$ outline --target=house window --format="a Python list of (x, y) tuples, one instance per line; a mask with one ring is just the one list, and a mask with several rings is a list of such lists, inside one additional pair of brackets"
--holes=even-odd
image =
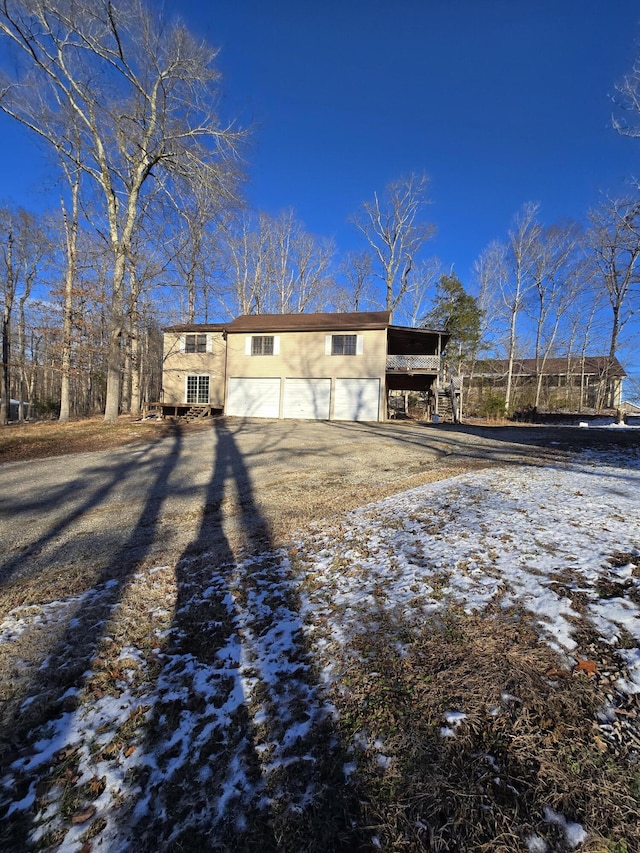
[(185, 344), (184, 351), (187, 353), (207, 353), (207, 334), (185, 334)]
[(189, 404), (209, 404), (209, 375), (188, 375), (186, 389), (186, 402)]
[(331, 342), (331, 355), (356, 355), (357, 349), (357, 335), (353, 334), (354, 335), (332, 335)]
[(252, 336), (251, 341), (251, 355), (255, 356), (258, 355), (274, 355), (274, 336)]

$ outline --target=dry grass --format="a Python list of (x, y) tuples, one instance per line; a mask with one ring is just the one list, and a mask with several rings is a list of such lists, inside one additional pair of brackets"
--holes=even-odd
[[(157, 421), (153, 419), (142, 421), (123, 416), (114, 424), (106, 424), (102, 418), (91, 418), (63, 423), (55, 421), (14, 424), (0, 428), (0, 462), (21, 461), (52, 456), (60, 456), (72, 453), (100, 451), (136, 443), (157, 441), (172, 433), (176, 426), (172, 420)], [(193, 430), (202, 428), (201, 424), (185, 424), (179, 428)]]
[[(637, 820), (640, 772), (634, 751), (617, 752), (603, 741), (595, 716), (606, 703), (606, 686), (582, 673), (553, 679), (546, 673), (559, 667), (556, 657), (538, 639), (521, 614), (476, 616), (454, 614), (432, 623), (408, 642), (403, 635), (404, 655), (393, 653), (394, 629), (361, 638), (360, 662), (354, 657), (343, 674), (337, 698), (344, 743), (369, 744), (358, 752), (358, 770), (354, 781), (363, 810), (358, 822), (378, 838), (383, 851), (494, 851), (504, 853), (526, 849), (526, 840), (536, 834), (547, 841), (550, 850), (569, 849), (557, 827), (544, 822), (545, 806), (589, 827), (589, 838), (582, 851), (639, 851), (640, 831)], [(440, 735), (450, 710), (466, 713), (453, 738)], [(385, 770), (380, 767), (380, 755), (384, 755)], [(378, 742), (379, 755), (370, 745)]]
[[(515, 610), (475, 615), (453, 612), (436, 617), (417, 632), (407, 627), (400, 613), (388, 620), (380, 616), (347, 647), (330, 697), (338, 711), (337, 721), (315, 731), (312, 749), (320, 795), (308, 808), (293, 810), (275, 801), (267, 823), (262, 813), (251, 814), (240, 834), (231, 821), (217, 831), (215, 848), (201, 829), (187, 828), (171, 849), (294, 853), (360, 850), (511, 853), (526, 850), (527, 839), (537, 834), (554, 851), (569, 850), (559, 828), (544, 821), (545, 806), (589, 827), (588, 841), (579, 849), (593, 853), (629, 853), (640, 850), (640, 828), (637, 821), (640, 775), (636, 749), (609, 741), (596, 721), (611, 686), (606, 679), (565, 671), (554, 653), (540, 641), (524, 613)], [(74, 641), (58, 643), (60, 654), (34, 692), (40, 697), (21, 714), (15, 706), (10, 732), (17, 746), (28, 741), (28, 730), (78, 703), (89, 704), (106, 695), (118, 696), (124, 669), (139, 671), (140, 685), (152, 686), (159, 674), (155, 630), (171, 626), (176, 590), (174, 570), (170, 568), (138, 574), (106, 621), (103, 640), (92, 650)], [(67, 823), (88, 813), (101, 792), (102, 776), (81, 780), (74, 750), (60, 754), (38, 787), (39, 803), (62, 788), (61, 805)], [(181, 641), (204, 657), (217, 647), (210, 626), (219, 625), (222, 636), (231, 630), (207, 597), (190, 608)], [(145, 727), (142, 705), (95, 750), (95, 761), (117, 765), (122, 756), (155, 733), (157, 722)], [(164, 795), (176, 821), (184, 808), (207, 808), (199, 785), (193, 783), (201, 767), (192, 761)], [(16, 646), (25, 675), (38, 679), (37, 662), (46, 651), (45, 632), (39, 649)], [(580, 657), (603, 656), (614, 666), (611, 648), (595, 648), (593, 636), (579, 635)], [(105, 617), (109, 598), (84, 605), (82, 625)], [(441, 737), (451, 710), (466, 714), (452, 738)], [(5, 849), (19, 850), (20, 825), (6, 826)], [(55, 849), (63, 835), (46, 834), (37, 849)], [(83, 673), (81, 694), (61, 701), (65, 691)], [(103, 830), (99, 813), (87, 829), (87, 842)], [(144, 666), (122, 656), (124, 647), (139, 649)], [(190, 577), (196, 601), (204, 584), (194, 567)], [(153, 825), (145, 828), (144, 844), (163, 837)], [(341, 768), (355, 759), (358, 767), (345, 783)], [(298, 784), (295, 767), (282, 782), (290, 791)], [(247, 725), (239, 721), (238, 739)], [(624, 711), (637, 716), (637, 706)], [(7, 764), (16, 754), (2, 756)]]
[[(640, 710), (637, 702), (621, 709), (632, 725), (629, 741), (614, 740), (597, 722), (612, 684), (603, 677), (562, 671), (563, 664), (540, 640), (522, 612), (469, 615), (454, 612), (425, 624), (419, 632), (407, 628), (400, 613), (394, 623), (381, 621), (355, 638), (330, 696), (337, 709), (337, 723), (317, 733), (315, 771), (325, 793), (302, 812), (274, 805), (267, 825), (261, 815), (247, 815), (247, 827), (241, 835), (231, 823), (212, 840), (210, 834), (190, 829), (174, 843), (172, 850), (282, 851), (323, 853), (361, 850), (504, 853), (524, 850), (533, 834), (545, 839), (551, 852), (569, 850), (559, 828), (544, 821), (545, 806), (585, 825), (590, 833), (582, 853), (629, 853), (640, 850), (640, 831), (637, 816), (640, 793), (639, 749), (634, 740)], [(135, 671), (141, 688), (155, 683), (160, 668), (155, 631), (172, 627), (177, 592), (174, 568), (170, 565), (150, 575), (142, 571), (122, 592), (117, 608), (109, 595), (82, 604), (75, 616), (81, 621), (76, 630), (66, 634), (66, 622), (37, 626), (16, 642), (2, 646), (0, 698), (6, 723), (0, 731), (0, 763), (7, 765), (26, 746), (33, 728), (80, 703), (88, 706), (104, 695), (117, 697), (124, 667)], [(170, 422), (135, 424), (124, 418), (112, 427), (95, 419), (66, 425), (38, 424), (0, 430), (0, 462), (95, 450), (162, 438), (174, 427)], [(102, 777), (80, 781), (75, 753), (60, 755), (37, 789), (40, 802), (55, 788), (63, 790), (62, 807), (68, 821), (89, 811), (101, 791)], [(231, 631), (208, 599), (189, 609), (184, 641), (205, 658), (215, 647), (214, 624), (222, 636)], [(96, 753), (96, 760), (113, 762), (154, 735), (144, 727), (141, 705)], [(174, 816), (207, 796), (197, 781), (198, 765), (193, 765), (166, 796)], [(576, 632), (580, 657), (596, 657), (614, 668), (612, 649), (599, 647), (592, 635)], [(90, 581), (68, 575), (55, 581), (55, 596), (83, 593)], [(25, 828), (8, 822), (1, 834), (7, 850), (24, 850)], [(36, 600), (36, 592), (25, 579), (4, 592), (14, 605)], [(362, 495), (341, 497), (339, 480), (323, 500), (333, 502), (334, 512), (362, 500)], [(467, 714), (451, 739), (440, 736), (450, 710)], [(393, 493), (397, 484), (370, 484), (367, 499)], [(87, 829), (84, 851), (104, 828), (98, 814)], [(443, 471), (418, 471), (411, 485), (442, 478)], [(56, 849), (61, 837), (44, 835), (37, 849)], [(44, 671), (40, 663), (54, 646), (60, 657)], [(141, 663), (120, 657), (127, 646), (140, 650)], [(341, 768), (355, 759), (358, 767), (345, 783)], [(311, 500), (292, 484), (290, 502)], [(89, 640), (101, 619), (105, 621), (96, 646)], [(194, 563), (189, 579), (196, 592), (200, 583)], [(68, 686), (82, 686), (79, 694), (63, 699)], [(308, 516), (323, 515), (315, 505), (303, 509)], [(621, 592), (612, 584), (600, 591), (605, 596)], [(472, 459), (463, 465), (468, 471), (485, 463)], [(146, 838), (151, 846), (157, 827), (150, 826)], [(37, 698), (20, 711), (26, 693)], [(621, 565), (634, 555), (620, 554)]]

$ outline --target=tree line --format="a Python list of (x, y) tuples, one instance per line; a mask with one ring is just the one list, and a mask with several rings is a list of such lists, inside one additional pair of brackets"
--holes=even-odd
[[(542, 222), (538, 203), (525, 203), (503, 239), (492, 242), (476, 261), (473, 279), (464, 284), (428, 252), (435, 229), (428, 216), (428, 176), (414, 173), (393, 181), (362, 204), (351, 220), (363, 249), (340, 256), (332, 241), (309, 233), (291, 209), (275, 215), (249, 209), (243, 198), (243, 160), (249, 131), (220, 114), (221, 80), (216, 65), (216, 50), (197, 38), (180, 22), (167, 22), (141, 0), (127, 2), (60, 0), (1, 0), (0, 11), (0, 109), (37, 137), (57, 179), (58, 207), (42, 215), (9, 205), (0, 208), (2, 344), (0, 423), (7, 423), (11, 396), (62, 419), (102, 411), (109, 422), (121, 412), (139, 413), (143, 401), (158, 398), (161, 380), (161, 326), (168, 323), (210, 323), (244, 313), (282, 313), (389, 309), (396, 323), (446, 328), (452, 336), (448, 351), (449, 370), (469, 371), (480, 356), (497, 355), (508, 361), (505, 409), (511, 408), (513, 362), (526, 354), (535, 358), (540, 378), (547, 358), (565, 353), (617, 353), (625, 328), (638, 308), (638, 258), (640, 254), (640, 198), (632, 185), (626, 197), (606, 198), (589, 213), (587, 224)], [(638, 136), (640, 70), (636, 66), (619, 86), (619, 104), (627, 119), (614, 122), (618, 132)]]

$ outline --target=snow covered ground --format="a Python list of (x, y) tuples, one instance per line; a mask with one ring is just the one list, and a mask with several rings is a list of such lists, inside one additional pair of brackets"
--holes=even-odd
[[(96, 653), (80, 684), (66, 688), (53, 717), (32, 735), (30, 749), (14, 757), (0, 781), (6, 821), (26, 820), (28, 842), (67, 851), (128, 851), (135, 840), (160, 833), (167, 850), (189, 826), (212, 833), (232, 819), (240, 830), (251, 811), (278, 807), (301, 811), (320, 794), (323, 762), (330, 747), (325, 736), (341, 711), (329, 696), (349, 657), (358, 656), (362, 634), (401, 625), (409, 634), (452, 607), (464, 613), (521, 609), (528, 613), (542, 642), (558, 653), (559, 666), (569, 669), (581, 659), (578, 635), (585, 627), (614, 651), (619, 661), (616, 696), (640, 694), (640, 456), (632, 451), (619, 456), (584, 452), (569, 465), (491, 469), (438, 482), (396, 495), (305, 533), (289, 549), (262, 554), (233, 565), (209, 565), (201, 560), (139, 572), (120, 593), (103, 628)], [(17, 643), (31, 632), (50, 630), (58, 637), (82, 612), (113, 593), (113, 582), (72, 599), (14, 609), (0, 624), (0, 645)], [(563, 832), (567, 847), (578, 849), (589, 836), (589, 826), (567, 819), (549, 806), (539, 818)], [(357, 745), (344, 769), (345, 779), (355, 771), (362, 751), (373, 750), (382, 773), (390, 762), (382, 743), (370, 740)], [(465, 707), (451, 708), (440, 729), (444, 744), (465, 726)], [(529, 850), (550, 850), (544, 838), (532, 833), (526, 842)], [(600, 719), (604, 732), (613, 711), (603, 706)], [(24, 700), (24, 712), (39, 699), (35, 691)], [(394, 638), (394, 653), (403, 654), (402, 644)]]

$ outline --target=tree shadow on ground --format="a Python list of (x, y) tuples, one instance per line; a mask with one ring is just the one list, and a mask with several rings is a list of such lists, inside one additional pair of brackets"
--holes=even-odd
[[(60, 746), (67, 746), (73, 738), (70, 728), (75, 710), (83, 696), (90, 703), (96, 692), (104, 693), (101, 687), (92, 685), (100, 665), (98, 650), (109, 629), (109, 621), (137, 569), (141, 566), (155, 539), (162, 506), (168, 494), (165, 485), (177, 463), (181, 452), (182, 438), (180, 426), (175, 425), (170, 450), (165, 454), (150, 486), (141, 513), (129, 538), (120, 546), (89, 591), (70, 598), (57, 635), (47, 634), (48, 646), (30, 651), (33, 657), (39, 654), (44, 658), (39, 668), (30, 668), (26, 673), (14, 672), (18, 687), (10, 700), (4, 703), (1, 727), (3, 746), (2, 771), (11, 768), (16, 789), (11, 790), (14, 801), (24, 797), (25, 809), (3, 809), (12, 819), (4, 819), (0, 836), (7, 850), (32, 849), (30, 811), (37, 802), (38, 794), (49, 786), (42, 780), (50, 770), (53, 757), (40, 753), (33, 739), (49, 729), (57, 732), (56, 739)], [(98, 506), (129, 466), (130, 462), (118, 465), (104, 486), (94, 491), (72, 514), (73, 518), (93, 507)], [(46, 537), (53, 538), (56, 531), (71, 523), (71, 518), (59, 521)], [(62, 608), (62, 602), (53, 602), (54, 607)]]
[[(5, 585), (10, 582), (13, 576), (29, 566), (30, 558), (44, 550), (47, 546), (54, 545), (54, 551), (48, 563), (55, 564), (55, 544), (57, 539), (72, 527), (74, 523), (105, 503), (113, 491), (120, 486), (133, 469), (152, 464), (148, 458), (153, 449), (151, 445), (133, 457), (126, 452), (115, 465), (110, 457), (106, 463), (90, 467), (83, 471), (83, 478), (75, 478), (53, 487), (41, 489), (27, 500), (16, 502), (8, 492), (0, 501), (0, 508), (5, 519), (10, 519), (17, 525), (23, 524), (23, 517), (28, 521), (35, 512), (53, 512), (59, 516), (41, 535), (31, 541), (27, 549), (6, 557), (0, 564), (0, 584)], [(166, 481), (180, 454), (181, 430), (179, 423), (172, 427), (171, 437), (174, 443), (174, 447), (162, 464), (160, 471)], [(166, 497), (162, 488), (164, 481), (156, 476), (148, 493), (148, 502), (143, 512), (140, 525), (153, 515), (160, 497)], [(91, 484), (94, 479), (98, 480), (99, 485), (93, 489)], [(40, 562), (41, 567), (47, 564), (44, 560)]]
[(335, 730), (333, 707), (325, 701), (308, 647), (297, 583), (285, 553), (274, 551), (270, 531), (253, 494), (250, 477), (231, 430), (222, 422), (216, 423), (213, 471), (205, 497), (199, 532), (176, 566), (177, 596), (173, 623), (165, 648), (144, 749), (147, 757), (139, 771), (141, 801), (133, 818), (133, 835), (141, 849), (168, 850), (325, 851), (348, 849), (342, 751)]

